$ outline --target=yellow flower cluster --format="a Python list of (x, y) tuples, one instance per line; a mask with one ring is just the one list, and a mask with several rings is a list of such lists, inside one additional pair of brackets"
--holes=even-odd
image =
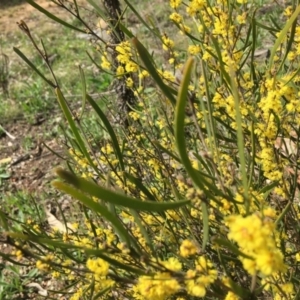
[(129, 41), (125, 41), (117, 45), (116, 48), (116, 52), (118, 53), (117, 58), (118, 61), (125, 66), (125, 71), (128, 72), (137, 72), (138, 70), (138, 66), (133, 60), (133, 55), (131, 46)]
[(99, 259), (88, 259), (87, 262), (87, 268), (96, 274), (100, 276), (106, 276), (108, 272), (109, 268), (109, 264), (105, 261), (103, 259), (97, 258)]
[(184, 240), (181, 245), (180, 248), (180, 255), (183, 257), (188, 257), (196, 254), (197, 252), (197, 248), (194, 242), (193, 242), (189, 240)]
[[(195, 268), (185, 272), (184, 280), (184, 284), (179, 281), (179, 273), (177, 277), (168, 272), (159, 272), (152, 276), (141, 276), (138, 281), (138, 284), (133, 288), (133, 292), (136, 299), (147, 299), (152, 300), (159, 299), (164, 300), (180, 291), (186, 290), (188, 295), (198, 297), (205, 297), (207, 288), (217, 279), (217, 271), (212, 268), (212, 263), (203, 256), (199, 256), (195, 261)], [(167, 261), (160, 262), (168, 271), (179, 272), (182, 270), (182, 265), (177, 258), (170, 257)]]
[(14, 256), (16, 256), (17, 261), (20, 261), (23, 257), (23, 252), (20, 250), (13, 250), (11, 254)]
[(50, 254), (49, 254), (44, 257), (42, 257), (42, 260), (37, 260), (36, 265), (37, 269), (41, 270), (42, 271), (47, 271), (51, 270), (51, 266), (50, 262), (53, 262), (54, 258), (54, 255)]
[[(109, 270), (109, 265), (107, 262), (100, 258), (92, 259), (88, 258), (86, 265), (89, 270), (92, 271), (93, 275), (92, 275), (95, 281), (95, 292), (99, 292), (109, 287), (112, 287), (115, 283), (113, 280), (108, 277), (107, 277)], [(90, 279), (88, 275), (87, 275), (89, 280)]]
[(170, 0), (170, 6), (175, 9), (177, 9), (181, 3), (183, 1), (181, 0)]
[(164, 272), (160, 272), (153, 276), (154, 277), (148, 276), (142, 276), (139, 278), (136, 290), (143, 298), (141, 299), (156, 300), (164, 300), (171, 296), (175, 294), (180, 290), (180, 286), (179, 282), (170, 275), (170, 273)]
[(279, 249), (276, 247), (276, 243), (274, 238), (275, 228), (273, 222), (268, 219), (263, 217), (257, 213), (245, 217), (238, 215), (233, 215), (227, 218), (227, 224), (229, 228), (228, 238), (236, 242), (240, 248), (240, 250), (248, 257), (241, 256), (240, 259), (242, 262), (245, 269), (252, 275), (253, 275), (259, 272), (264, 276), (269, 276), (279, 272), (284, 272), (286, 267), (283, 260), (283, 256)]
[(173, 48), (174, 46), (174, 41), (170, 39), (170, 38), (165, 35), (162, 36), (163, 45), (163, 49), (167, 51), (168, 50)]
[(207, 259), (203, 256), (200, 256), (195, 262), (195, 269), (191, 269), (187, 271), (186, 276), (186, 288), (189, 295), (197, 297), (204, 297), (206, 294), (206, 290), (209, 285), (213, 283), (217, 278), (217, 272), (216, 270), (212, 268), (212, 263)]
[(107, 52), (104, 52), (104, 55), (101, 56), (101, 67), (106, 70), (110, 70), (111, 68), (111, 64), (107, 58)]
[(194, 16), (202, 9), (206, 6), (206, 0), (191, 0), (186, 10), (187, 12), (190, 16)]

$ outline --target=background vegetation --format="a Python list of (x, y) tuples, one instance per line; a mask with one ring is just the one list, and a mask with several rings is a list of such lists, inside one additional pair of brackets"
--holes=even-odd
[[(28, 122), (36, 123), (35, 114), (47, 111), (58, 117), (57, 104), (41, 100), (40, 93), (49, 99), (54, 95), (65, 120), (58, 120), (59, 138), (66, 151), (57, 153), (66, 166), (55, 171), (60, 179), (51, 183), (54, 188), (72, 197), (72, 201), (53, 196), (53, 201), (38, 199), (23, 192), (15, 193), (8, 192), (2, 202), (0, 214), (3, 230), (1, 299), (23, 298), (112, 299), (297, 299), (299, 295), (298, 191), (299, 81), (299, 32), (298, 16), (300, 9), (296, 1), (287, 6), (241, 0), (233, 1), (188, 1), (172, 0), (168, 3), (158, 3), (157, 10), (143, 13), (142, 4), (126, 1), (120, 4), (104, 0), (101, 6), (90, 0), (85, 5), (75, 2), (53, 1), (65, 14), (52, 15), (33, 1), (26, 1), (64, 28), (62, 32), (64, 39), (58, 38), (53, 28), (40, 40), (34, 36), (25, 21), (18, 22), (26, 47), (15, 47), (14, 51), (31, 68), (22, 71), (20, 78), (27, 74), (27, 81), (7, 86), (9, 75), (6, 56), (2, 55), (2, 75), (4, 104), (1, 113), (9, 119), (23, 115)], [(6, 180), (10, 177), (9, 160), (4, 160), (0, 180)], [(74, 52), (79, 64), (78, 73), (69, 70), (74, 64)], [(82, 40), (69, 36), (72, 29), (86, 39)], [(24, 104), (21, 93), (31, 100)], [(78, 94), (82, 101), (74, 107)], [(66, 19), (67, 13), (74, 16), (72, 20)], [(6, 137), (10, 133), (3, 128)]]

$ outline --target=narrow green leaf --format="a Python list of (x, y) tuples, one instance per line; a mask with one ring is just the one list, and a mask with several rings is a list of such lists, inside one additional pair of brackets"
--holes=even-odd
[(76, 0), (73, 0), (74, 6), (75, 4), (75, 8), (76, 14), (77, 12), (79, 16), (79, 8)]
[(149, 53), (145, 47), (141, 44), (137, 38), (133, 38), (133, 43), (137, 49), (138, 52), (147, 70), (151, 76), (160, 88), (165, 95), (171, 102), (174, 106), (176, 103), (176, 101), (170, 88), (165, 84), (161, 78), (152, 62), (152, 60)]
[(151, 29), (151, 33), (158, 37), (162, 42), (162, 34), (159, 27), (154, 23), (156, 23), (151, 15), (147, 15), (147, 18), (146, 19), (147, 23), (151, 25), (152, 26)]
[(86, 102), (86, 84), (85, 77), (83, 69), (79, 65), (79, 70), (81, 79), (82, 89), (82, 104), (81, 113), (79, 117), (79, 119), (81, 119), (85, 110)]
[(245, 207), (247, 214), (248, 212), (250, 207), (250, 203), (248, 195), (248, 182), (246, 168), (245, 152), (244, 139), (242, 124), (242, 117), (240, 109), (240, 101), (237, 87), (235, 81), (235, 74), (231, 68), (230, 70), (230, 80), (232, 96), (233, 96), (235, 104), (235, 119), (237, 127), (237, 142), (239, 155), (240, 169), (242, 180)]
[(202, 250), (204, 251), (209, 239), (209, 218), (208, 213), (207, 204), (203, 202), (201, 202), (202, 211), (203, 229), (203, 235)]
[(125, 171), (125, 175), (128, 180), (132, 183), (146, 195), (148, 199), (153, 201), (157, 201), (156, 199), (150, 191), (145, 187), (140, 179), (135, 177), (130, 174), (126, 172)]
[(243, 299), (249, 299), (251, 295), (251, 293), (246, 289), (239, 285), (235, 282), (229, 278), (230, 283), (230, 287), (231, 287), (235, 295), (236, 295), (242, 298)]
[(185, 110), (188, 94), (188, 87), (190, 83), (190, 79), (194, 59), (190, 57), (186, 64), (184, 72), (184, 76), (180, 86), (178, 96), (175, 115), (175, 135), (176, 143), (179, 154), (181, 161), (194, 183), (200, 188), (204, 191), (204, 186), (202, 181), (199, 178), (195, 170), (192, 166), (187, 153), (186, 149), (185, 134), (184, 130)]
[[(268, 285), (268, 282), (267, 282), (263, 284), (262, 284), (256, 289), (255, 289), (253, 294), (258, 297), (261, 295), (262, 295), (263, 290), (265, 290), (267, 285)], [(299, 296), (300, 296), (299, 291), (298, 292), (294, 297), (294, 299), (300, 299)]]
[(92, 0), (87, 0), (88, 3), (92, 5), (95, 10), (96, 10), (100, 17), (104, 18), (105, 16), (105, 14), (98, 4), (94, 3), (96, 2)]
[[(198, 38), (191, 34), (187, 32), (185, 32), (184, 35), (185, 35), (191, 39), (191, 40), (196, 42), (197, 43), (203, 44), (203, 40), (198, 39)], [(174, 26), (175, 25), (181, 32), (182, 30), (182, 29), (178, 23), (172, 20)]]
[(93, 298), (93, 300), (97, 300), (101, 298), (100, 297), (104, 296), (107, 292), (111, 290), (111, 287), (106, 287), (108, 288), (105, 288), (97, 293)]
[(266, 30), (266, 31), (270, 33), (274, 32), (275, 35), (278, 31), (278, 29), (270, 27), (264, 24), (259, 22), (256, 20), (255, 21), (256, 25), (261, 28)]
[(146, 241), (154, 256), (156, 256), (152, 241), (151, 240), (143, 224), (142, 223), (141, 219), (138, 213), (135, 211), (131, 209), (130, 212), (133, 217), (134, 217), (134, 221), (136, 225), (137, 225), (140, 230), (141, 233)]
[(275, 220), (275, 225), (278, 225), (279, 223), (285, 216), (289, 211), (291, 206), (292, 206), (293, 202), (291, 201), (289, 201), (281, 213), (278, 217), (276, 221)]
[[(52, 246), (59, 249), (63, 248), (68, 249), (76, 249), (84, 251), (86, 254), (95, 256), (103, 259), (112, 265), (124, 270), (130, 272), (141, 275), (146, 275), (147, 272), (121, 263), (119, 261), (112, 258), (106, 255), (107, 251), (99, 249), (92, 249), (80, 246), (77, 246), (72, 244), (64, 243), (60, 241), (43, 238), (40, 238), (36, 236), (31, 236), (25, 235), (21, 233), (11, 232), (7, 232), (8, 235), (12, 237), (17, 238), (22, 240), (35, 242), (42, 245), (45, 244)], [(0, 256), (1, 256), (10, 261), (9, 256), (4, 254), (0, 252)], [(24, 265), (26, 264), (17, 263), (20, 265)], [(16, 263), (13, 261), (14, 265)]]
[(271, 71), (273, 64), (274, 58), (277, 50), (282, 42), (285, 40), (289, 30), (293, 25), (294, 22), (297, 18), (300, 12), (300, 5), (299, 5), (290, 18), (286, 23), (286, 24), (282, 30), (281, 31), (273, 47), (272, 48), (270, 57), (269, 62), (269, 73), (271, 76)]
[(224, 246), (238, 256), (241, 256), (245, 258), (252, 259), (253, 259), (252, 257), (247, 255), (240, 251), (237, 247), (227, 240), (226, 240), (222, 238), (213, 238), (213, 242), (221, 246)]
[(10, 178), (11, 175), (7, 173), (0, 173), (0, 178), (2, 179), (6, 179)]
[(298, 21), (294, 21), (291, 28), (291, 33), (290, 31), (289, 37), (285, 51), (284, 56), (281, 60), (280, 64), (277, 70), (277, 73), (281, 70), (285, 63), (288, 55), (291, 51), (291, 49), (295, 42), (294, 39), (296, 30), (297, 22)]
[(258, 194), (265, 194), (265, 193), (269, 194), (273, 189), (274, 188), (277, 186), (278, 186), (278, 181), (276, 181), (272, 183), (264, 186), (259, 192)]
[(282, 26), (278, 24), (278, 17), (276, 20), (274, 17), (270, 16), (270, 19), (275, 28), (279, 31), (282, 29)]
[[(190, 201), (188, 200), (173, 202), (162, 202), (144, 201), (136, 199), (100, 186), (90, 181), (80, 178), (69, 172), (58, 168), (57, 172), (58, 176), (65, 180), (83, 192), (87, 193), (109, 203), (138, 210), (153, 212), (162, 212), (169, 209), (175, 209), (181, 207), (190, 203)], [(53, 185), (59, 188), (63, 183), (61, 182), (54, 182)]]
[[(141, 17), (141, 16), (135, 8), (136, 7), (129, 2), (131, 1), (125, 0), (124, 0), (125, 2), (128, 6), (133, 12), (143, 25), (151, 32), (153, 32), (153, 30), (148, 24), (145, 20), (145, 18)], [(160, 36), (157, 37), (161, 38)]]
[(7, 219), (5, 214), (1, 209), (0, 212), (0, 218), (1, 226), (7, 231), (8, 231), (8, 227), (9, 229)]
[(27, 2), (39, 11), (47, 16), (51, 19), (58, 23), (59, 23), (67, 27), (76, 31), (83, 32), (81, 33), (86, 33), (86, 31), (75, 27), (72, 25), (68, 23), (67, 23), (59, 18), (52, 14), (48, 11), (42, 7), (38, 5), (35, 1), (31, 0), (26, 0)]
[(252, 185), (252, 183), (255, 172), (255, 160), (256, 146), (254, 130), (254, 123), (252, 120), (251, 125), (251, 151), (252, 155), (250, 155), (250, 160), (249, 158), (250, 164), (250, 169), (248, 173), (249, 173), (248, 186), (248, 190)]
[(211, 179), (211, 180), (215, 181), (216, 179), (214, 174), (213, 173), (213, 168), (210, 167), (210, 162), (205, 160), (205, 158), (200, 155), (196, 153), (193, 153), (193, 154), (197, 159), (201, 165), (207, 171), (205, 172), (198, 172), (202, 174), (201, 175)]
[(46, 149), (57, 157), (58, 157), (64, 161), (68, 159), (67, 158), (62, 156), (59, 152), (55, 151), (44, 142), (42, 142), (43, 147), (47, 148)]
[(122, 31), (123, 32), (130, 38), (134, 38), (134, 36), (132, 32), (121, 22), (120, 21), (119, 26)]
[(224, 77), (225, 78), (227, 83), (231, 82), (230, 81), (230, 76), (226, 70), (225, 69), (225, 64), (224, 64), (221, 52), (217, 39), (212, 36), (211, 37), (212, 41), (214, 45), (214, 49), (216, 50), (218, 56), (218, 60), (221, 72), (221, 73)]
[(210, 54), (218, 60), (219, 65), (221, 73), (225, 79), (228, 84), (230, 81), (230, 77), (228, 73), (226, 71), (224, 65), (220, 48), (218, 41), (211, 33), (210, 29), (207, 28), (206, 24), (203, 19), (202, 17), (201, 23), (205, 30), (208, 34), (214, 46), (214, 50), (216, 51), (217, 56), (213, 53), (211, 51), (207, 50)]
[[(176, 144), (181, 161), (187, 172), (194, 183), (208, 196), (210, 200), (214, 200), (216, 203), (221, 203), (217, 200), (215, 194), (226, 198), (227, 199), (229, 197), (224, 194), (213, 184), (208, 181), (203, 174), (197, 170), (193, 168), (188, 156), (186, 143), (185, 140), (185, 108), (187, 100), (188, 94), (188, 87), (190, 83), (191, 72), (193, 63), (193, 58), (189, 58), (188, 62), (186, 64), (178, 95), (175, 116), (175, 136)], [(213, 192), (216, 194), (211, 193)]]
[(101, 66), (99, 64), (98, 65), (96, 61), (88, 51), (86, 52), (88, 56), (92, 62), (98, 69), (103, 70)]
[(119, 235), (122, 241), (126, 243), (128, 247), (130, 247), (132, 238), (130, 236), (127, 231), (123, 226), (119, 219), (114, 216), (106, 207), (88, 197), (87, 196), (71, 186), (63, 183), (61, 182), (56, 182), (52, 184), (61, 191), (68, 194), (77, 199), (86, 206), (90, 208), (93, 211), (100, 214), (101, 215), (112, 224), (116, 231)]
[(256, 21), (253, 17), (252, 26), (252, 39), (251, 56), (250, 66), (251, 70), (251, 78), (252, 76), (254, 83), (257, 79), (256, 68), (255, 64), (255, 60), (254, 58), (256, 46), (258, 34), (257, 33), (257, 26)]
[(167, 154), (172, 158), (178, 162), (181, 163), (180, 158), (176, 155), (166, 148), (162, 146), (162, 145), (155, 141), (153, 142), (155, 146), (157, 146), (161, 151), (162, 149), (162, 152)]
[(73, 117), (70, 111), (66, 101), (64, 97), (59, 88), (55, 89), (58, 101), (65, 116), (73, 133), (77, 143), (78, 144), (81, 151), (92, 167), (96, 170), (97, 170), (86, 148), (84, 141), (81, 136), (77, 127), (73, 119)]
[[(298, 288), (297, 292), (294, 297), (294, 299), (300, 299), (300, 288)], [(258, 291), (257, 294), (257, 295), (261, 294), (259, 292), (261, 291)], [(298, 282), (299, 284), (299, 281)], [(267, 283), (266, 284), (267, 286)]]
[(296, 72), (294, 72), (293, 76), (288, 80), (284, 83), (284, 87), (285, 86), (287, 85), (291, 82), (294, 86), (296, 89), (294, 78), (295, 80), (295, 77), (299, 75), (300, 71), (300, 65)]
[(118, 140), (112, 126), (111, 125), (109, 121), (105, 115), (97, 104), (92, 98), (92, 97), (87, 94), (86, 97), (88, 101), (103, 123), (107, 130), (111, 138), (113, 146), (114, 149), (117, 157), (118, 157), (120, 164), (122, 170), (124, 170), (124, 165), (122, 153), (119, 145)]
[(90, 281), (90, 284), (87, 288), (87, 289), (89, 292), (89, 299), (87, 300), (92, 300), (93, 298), (94, 293), (95, 289), (95, 279), (93, 275)]
[(53, 82), (46, 78), (34, 65), (18, 48), (13, 47), (13, 50), (28, 64), (39, 76), (53, 88), (57, 87), (56, 86)]
[[(213, 108), (211, 96), (210, 97), (211, 92), (210, 90), (208, 76), (207, 71), (205, 67), (205, 63), (201, 60), (201, 65), (202, 75), (204, 79), (204, 86), (205, 86), (207, 102), (205, 108), (203, 98), (201, 98), (200, 104), (204, 115), (206, 127), (209, 139), (208, 148), (209, 146), (211, 153), (217, 152), (217, 159), (219, 160), (218, 150), (219, 148), (217, 142), (219, 141), (216, 137), (216, 128), (215, 119), (213, 115)], [(208, 118), (207, 115), (206, 110), (208, 110)], [(219, 164), (219, 161), (217, 161), (217, 164)]]
[(2, 261), (7, 262), (5, 263), (9, 262), (13, 265), (16, 265), (28, 267), (28, 264), (22, 263), (16, 260), (12, 259), (11, 260), (11, 256), (10, 254), (6, 254), (2, 252), (0, 252), (0, 257), (4, 258), (3, 259)]
[(77, 249), (81, 250), (85, 250), (85, 247), (75, 245), (67, 243), (61, 242), (61, 240), (55, 240), (47, 238), (41, 238), (37, 236), (31, 235), (27, 235), (17, 232), (7, 232), (7, 235), (11, 237), (20, 239), (22, 240), (35, 242), (42, 245), (44, 244), (57, 248)]
[(93, 255), (97, 257), (101, 258), (106, 261), (111, 265), (116, 267), (116, 268), (125, 270), (125, 271), (140, 275), (146, 275), (147, 273), (147, 272), (137, 268), (122, 263), (117, 260), (114, 259), (107, 255), (106, 254), (105, 252), (97, 249), (90, 249), (86, 248), (85, 251), (85, 253), (89, 255)]

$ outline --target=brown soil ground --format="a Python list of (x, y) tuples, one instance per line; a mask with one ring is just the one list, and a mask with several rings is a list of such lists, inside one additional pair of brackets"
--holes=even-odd
[[(47, 22), (51, 22), (49, 19), (25, 1), (7, 0), (1, 0), (0, 5), (0, 26), (2, 34), (6, 34), (18, 30), (17, 22), (20, 22), (21, 20), (25, 21), (28, 26), (32, 28), (40, 27), (42, 23)], [(58, 14), (63, 12), (54, 4), (48, 0), (37, 0), (36, 3), (46, 9), (53, 13)]]
[[(0, 133), (0, 172), (4, 168), (6, 173), (10, 175), (8, 179), (0, 179), (0, 205), (2, 206), (5, 195), (13, 195), (17, 192), (21, 191), (32, 194), (37, 201), (43, 201), (52, 202), (52, 196), (57, 194), (49, 184), (55, 177), (53, 170), (57, 165), (63, 165), (63, 161), (57, 156), (47, 149), (46, 145), (54, 151), (63, 156), (65, 155), (65, 148), (62, 142), (58, 137), (58, 125), (63, 122), (57, 111), (53, 112), (49, 112), (35, 116), (35, 120), (30, 123), (23, 118), (13, 119), (3, 123), (0, 119), (0, 123), (7, 133)], [(18, 0), (0, 0), (0, 34), (6, 41), (13, 34), (19, 30), (17, 23), (23, 20), (31, 30), (41, 32), (46, 28), (53, 26), (54, 22), (24, 1)], [(52, 13), (59, 16), (65, 13), (48, 0), (36, 0), (35, 2)], [(0, 233), (0, 252), (5, 253), (9, 253), (13, 250), (6, 242), (6, 236)], [(54, 286), (50, 278), (45, 276), (41, 285), (45, 288), (57, 290), (58, 286)], [(13, 299), (30, 299), (18, 292), (17, 291)], [(45, 298), (34, 294), (29, 298), (36, 300)], [(9, 263), (0, 258), (0, 265)], [(60, 196), (58, 200), (63, 200), (68, 197)], [(67, 299), (61, 295), (56, 299)], [(11, 207), (12, 215), (16, 208)], [(30, 140), (30, 144), (26, 146), (26, 141)], [(22, 272), (28, 273), (26, 267)], [(11, 44), (11, 48), (16, 45)]]
[[(16, 138), (13, 139), (6, 134), (0, 135), (0, 168), (9, 161), (9, 168), (10, 178), (6, 180), (4, 185), (0, 183), (0, 192), (8, 193), (18, 190), (24, 190), (30, 192), (41, 192), (44, 186), (49, 184), (49, 182), (53, 177), (51, 170), (62, 161), (43, 146), (45, 142), (52, 150), (63, 153), (63, 146), (58, 144), (55, 136), (50, 136), (44, 137), (46, 132), (53, 132), (53, 126), (57, 126), (57, 122), (62, 120), (53, 121), (53, 117), (50, 112), (44, 116), (36, 116), (36, 122), (30, 124), (24, 120), (10, 120), (8, 124), (2, 125), (6, 131)], [(41, 31), (43, 27), (47, 27), (54, 23), (50, 19), (38, 11), (33, 7), (24, 1), (16, 0), (0, 0), (0, 21), (1, 35), (8, 36), (19, 29), (17, 23), (23, 19), (31, 30), (37, 30)], [(36, 0), (35, 2), (52, 13), (58, 16), (64, 12), (49, 0)], [(30, 148), (24, 149), (25, 139), (31, 139)]]

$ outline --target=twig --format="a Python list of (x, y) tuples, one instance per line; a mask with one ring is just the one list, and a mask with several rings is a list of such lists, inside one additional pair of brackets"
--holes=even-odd
[(4, 133), (5, 131), (5, 133), (10, 139), (14, 140), (17, 138), (12, 135), (7, 131), (0, 125), (0, 131), (1, 129)]

